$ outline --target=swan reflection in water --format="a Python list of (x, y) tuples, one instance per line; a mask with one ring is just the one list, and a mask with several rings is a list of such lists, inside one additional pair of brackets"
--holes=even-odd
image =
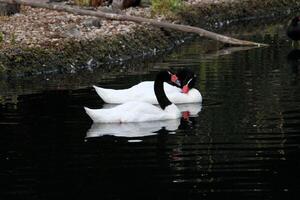
[(287, 56), (287, 61), (290, 67), (292, 73), (295, 73), (293, 74), (298, 75), (300, 66), (300, 49), (293, 49), (292, 52), (291, 50)]
[[(180, 125), (182, 119), (171, 119), (173, 120), (151, 121), (147, 122), (117, 123), (93, 123), (90, 129), (87, 131), (86, 138), (95, 137), (99, 137), (103, 136), (108, 135), (119, 137), (143, 137), (147, 136), (156, 135), (161, 130), (167, 131), (170, 134), (174, 134)], [(185, 123), (188, 119), (188, 117), (196, 117), (202, 108), (202, 104), (196, 103), (198, 104), (181, 104), (177, 105), (183, 116), (183, 120)], [(105, 104), (102, 108), (111, 108), (117, 105), (111, 104)]]
[(287, 62), (289, 66), (289, 71), (291, 75), (291, 79), (290, 80), (292, 84), (293, 85), (297, 85), (297, 83), (299, 79), (300, 61), (300, 49), (293, 49), (292, 52), (291, 50), (287, 56)]

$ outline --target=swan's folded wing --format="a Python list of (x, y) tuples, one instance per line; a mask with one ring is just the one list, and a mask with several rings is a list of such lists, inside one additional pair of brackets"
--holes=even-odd
[(202, 98), (201, 94), (197, 89), (193, 88), (187, 94), (180, 92), (174, 93), (176, 92), (170, 93), (166, 93), (167, 97), (171, 100), (170, 101), (176, 104), (193, 103), (197, 103), (202, 102)]
[[(126, 89), (110, 89), (94, 86), (93, 86), (97, 94), (102, 98), (104, 102), (112, 104), (120, 104), (132, 101), (140, 101), (147, 102), (151, 104), (158, 104), (154, 91), (154, 82), (152, 81), (145, 81)], [(181, 93), (181, 89), (171, 85), (167, 83), (164, 83), (164, 88), (167, 94), (178, 93), (176, 94)]]

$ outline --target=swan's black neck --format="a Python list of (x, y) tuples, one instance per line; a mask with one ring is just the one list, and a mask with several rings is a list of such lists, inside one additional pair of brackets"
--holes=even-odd
[(300, 18), (298, 17), (296, 17), (292, 19), (291, 25), (294, 26), (298, 26), (298, 24), (300, 20)]
[[(192, 88), (194, 88), (196, 79), (195, 73), (191, 70), (186, 68), (182, 69), (177, 70), (176, 75), (181, 84), (180, 86), (176, 84), (171, 82), (170, 84), (174, 86), (178, 87), (182, 89), (184, 85), (185, 86), (188, 82), (189, 81), (190, 81), (189, 86), (190, 90)], [(193, 79), (192, 80), (192, 81), (189, 80)]]
[(157, 74), (154, 84), (154, 89), (155, 95), (157, 99), (160, 106), (163, 110), (168, 106), (172, 104), (168, 98), (167, 97), (164, 90), (164, 82), (166, 82), (170, 81), (171, 77), (171, 75), (166, 71), (162, 71)]

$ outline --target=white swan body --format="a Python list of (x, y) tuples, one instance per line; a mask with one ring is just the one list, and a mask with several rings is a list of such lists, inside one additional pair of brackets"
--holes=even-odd
[[(131, 101), (136, 101), (136, 100), (150, 103), (151, 104), (158, 104), (158, 102), (154, 92), (154, 81), (146, 81), (138, 84), (127, 89), (109, 89), (93, 86), (95, 89), (98, 95), (102, 98), (104, 102), (112, 104), (120, 104)], [(202, 97), (199, 91), (194, 88), (189, 90), (187, 94), (181, 92), (181, 89), (175, 86), (173, 86), (167, 83), (164, 83), (164, 89), (167, 96), (169, 100), (175, 104), (190, 103), (195, 103), (202, 102)]]
[[(86, 134), (86, 138), (95, 137), (100, 137), (106, 135), (110, 135), (118, 137), (143, 137), (147, 136), (156, 135), (158, 131), (162, 129), (166, 130), (170, 134), (174, 133), (178, 128), (180, 124), (180, 118), (176, 119), (167, 120), (159, 121), (151, 121), (135, 123), (93, 123), (91, 127)], [(189, 112), (191, 116), (196, 116), (201, 111), (202, 105), (197, 103), (198, 104), (182, 104), (176, 105), (181, 112)], [(113, 108), (117, 106), (116, 104), (106, 104), (102, 107), (106, 109)]]
[[(176, 105), (179, 110), (181, 113), (185, 112), (189, 112), (191, 117), (193, 117), (197, 116), (200, 111), (202, 110), (202, 104), (200, 103), (189, 103), (185, 104), (178, 104)], [(103, 109), (110, 109), (115, 107), (119, 105), (117, 104), (104, 104), (102, 108)], [(159, 105), (153, 104), (157, 107), (160, 108)]]
[(85, 107), (86, 112), (91, 118), (95, 123), (117, 123), (138, 122), (153, 121), (164, 120), (175, 119), (180, 118), (181, 114), (179, 109), (173, 104), (167, 106), (164, 110), (151, 104), (145, 102), (135, 101), (131, 101), (133, 102), (128, 102), (109, 109), (90, 109)]

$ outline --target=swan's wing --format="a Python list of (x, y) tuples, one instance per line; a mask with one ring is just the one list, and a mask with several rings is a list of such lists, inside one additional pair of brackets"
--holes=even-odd
[(197, 103), (202, 102), (202, 97), (200, 93), (197, 89), (193, 88), (187, 94), (180, 92), (166, 93), (168, 98), (169, 98), (171, 102), (176, 104), (193, 103)]
[[(104, 102), (112, 104), (121, 104), (126, 102), (135, 101), (140, 101), (147, 102), (151, 104), (158, 104), (154, 91), (154, 82), (152, 81), (145, 81), (126, 89), (110, 89), (94, 86), (93, 86), (95, 89), (98, 95), (102, 98)], [(177, 94), (181, 93), (181, 89), (171, 85), (167, 83), (164, 83), (164, 87), (166, 94), (177, 93)]]
[(112, 108), (104, 109), (93, 109), (85, 108), (86, 112), (91, 118), (94, 122), (109, 123), (115, 123), (134, 122), (153, 121), (157, 120), (164, 119), (165, 115), (165, 113), (162, 109), (155, 106), (151, 104), (144, 102), (128, 102), (123, 104), (116, 106)]
[(110, 89), (94, 86), (92, 87), (94, 87), (97, 94), (102, 98), (104, 102), (108, 103), (117, 104), (122, 103), (122, 101), (129, 101), (130, 99), (128, 95), (127, 96), (129, 89), (119, 89), (121, 90), (114, 89)]
[(122, 116), (122, 121), (125, 122), (136, 122), (153, 121), (162, 119), (164, 117), (165, 113), (162, 109), (149, 103), (143, 102), (127, 102), (129, 103), (122, 104), (122, 112), (127, 113)]
[(130, 88), (126, 89), (110, 89), (94, 86), (93, 86), (95, 89), (98, 95), (102, 98), (104, 102), (114, 104), (119, 104), (131, 101), (134, 101), (139, 100), (137, 101), (153, 102), (155, 99), (154, 91), (153, 86), (154, 88), (154, 82), (152, 81), (145, 81), (147, 82), (142, 82)]

